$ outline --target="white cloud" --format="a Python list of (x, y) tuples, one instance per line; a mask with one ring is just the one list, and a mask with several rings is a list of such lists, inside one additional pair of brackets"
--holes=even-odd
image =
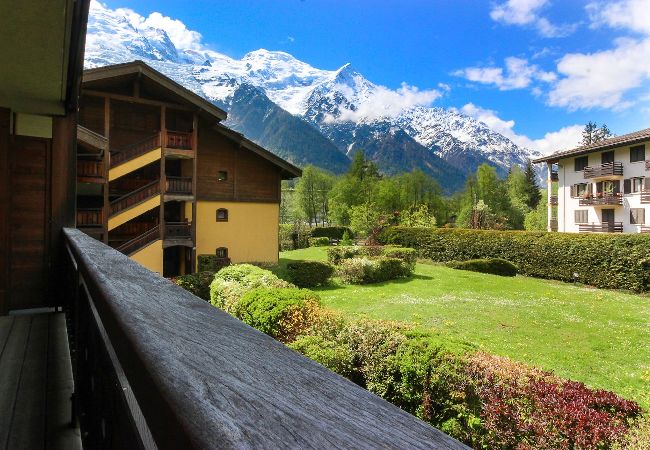
[(573, 125), (564, 127), (559, 130), (546, 133), (543, 138), (535, 139), (531, 139), (527, 136), (518, 134), (514, 131), (515, 120), (504, 120), (499, 117), (496, 111), (482, 108), (469, 102), (460, 109), (461, 112), (478, 120), (485, 124), (491, 129), (505, 136), (519, 146), (531, 150), (540, 152), (542, 154), (548, 154), (558, 151), (572, 148), (577, 146), (581, 139), (581, 134), (583, 129), (583, 125)]
[(114, 13), (125, 16), (134, 28), (139, 29), (150, 28), (161, 29), (165, 31), (174, 45), (180, 49), (203, 50), (202, 36), (199, 32), (188, 29), (184, 23), (179, 20), (164, 16), (158, 12), (154, 12), (145, 17), (128, 8), (117, 8)]
[(588, 4), (586, 8), (590, 16), (592, 23), (592, 27), (604, 26), (608, 26), (612, 28), (621, 28), (648, 35), (650, 35), (650, 2), (647, 0), (623, 0), (623, 1), (607, 3), (597, 2)]
[(454, 75), (463, 77), (471, 81), (478, 82), (484, 84), (493, 84), (501, 90), (509, 90), (525, 88), (529, 86), (535, 81), (539, 81), (548, 83), (553, 82), (556, 78), (555, 73), (541, 70), (538, 66), (529, 64), (526, 59), (514, 57), (509, 57), (505, 59), (505, 70), (500, 67), (470, 67), (454, 72)]
[(574, 31), (576, 26), (571, 24), (557, 25), (551, 23), (547, 18), (543, 17), (539, 14), (542, 9), (549, 4), (549, 0), (507, 0), (506, 2), (494, 5), (490, 13), (490, 17), (495, 21), (511, 25), (528, 26), (534, 27), (543, 37), (562, 37), (566, 36)]
[[(395, 116), (407, 109), (419, 106), (431, 106), (433, 102), (443, 95), (441, 91), (436, 89), (425, 90), (421, 90), (417, 87), (402, 83), (401, 87), (395, 91), (383, 86), (375, 86), (371, 93), (359, 103), (357, 109), (353, 111), (346, 108), (336, 120), (339, 121), (357, 121), (361, 119), (371, 120)], [(355, 94), (348, 86), (341, 85), (336, 87), (343, 92), (348, 98)], [(349, 93), (344, 91), (349, 88)]]
[(287, 36), (287, 40), (292, 43), (295, 42), (295, 38), (292, 36)]

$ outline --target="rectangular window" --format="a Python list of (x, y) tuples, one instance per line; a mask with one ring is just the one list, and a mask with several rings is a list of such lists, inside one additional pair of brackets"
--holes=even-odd
[(588, 166), (588, 156), (583, 156), (581, 157), (576, 157), (575, 160), (575, 170), (576, 172), (581, 171), (586, 167)]
[(589, 193), (590, 193), (591, 189), (590, 188), (590, 183), (579, 183), (573, 185), (571, 191), (571, 195), (573, 198), (582, 197)]
[(228, 172), (226, 171), (219, 171), (217, 177), (218, 181), (227, 181), (228, 179)]
[(645, 159), (645, 146), (644, 144), (642, 145), (634, 146), (630, 148), (630, 162), (635, 162), (644, 161)]
[(631, 192), (633, 193), (637, 193), (642, 191), (643, 189), (643, 184), (644, 178), (642, 177), (634, 177), (636, 178), (631, 178)]
[(588, 223), (588, 210), (576, 210), (574, 211), (575, 215), (575, 222), (576, 224), (583, 223)]
[(614, 162), (614, 151), (606, 151), (608, 152), (603, 152), (601, 155), (601, 163), (603, 164), (610, 163)]
[(630, 213), (630, 223), (633, 224), (641, 225), (645, 224), (645, 209), (643, 208), (631, 208)]

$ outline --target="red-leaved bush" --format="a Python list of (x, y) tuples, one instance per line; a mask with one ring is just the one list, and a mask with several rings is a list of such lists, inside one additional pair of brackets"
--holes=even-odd
[(480, 437), (481, 445), (489, 448), (512, 449), (589, 449), (608, 448), (623, 438), (631, 421), (641, 415), (640, 407), (634, 402), (628, 401), (611, 392), (590, 389), (582, 383), (562, 379), (550, 373), (505, 358), (483, 353), (474, 353), (466, 357), (465, 371), (467, 376), (465, 389), (469, 398), (473, 398), (476, 403), (485, 433)]

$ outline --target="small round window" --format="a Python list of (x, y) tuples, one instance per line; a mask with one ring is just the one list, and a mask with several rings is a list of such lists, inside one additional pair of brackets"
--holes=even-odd
[(228, 210), (224, 208), (219, 208), (221, 209), (217, 209), (216, 214), (216, 221), (221, 221), (223, 222), (228, 221)]

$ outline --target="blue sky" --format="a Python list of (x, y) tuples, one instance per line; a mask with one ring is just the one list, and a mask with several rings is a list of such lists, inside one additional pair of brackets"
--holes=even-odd
[(256, 49), (283, 50), (318, 68), (335, 69), (348, 62), (371, 81), (396, 90), (404, 82), (423, 91), (435, 89), (445, 93), (433, 105), (457, 108), (482, 120), (520, 143), (546, 151), (576, 139), (580, 126), (589, 120), (607, 124), (618, 135), (650, 126), (650, 0), (585, 1), (569, 0), (415, 0), (411, 1), (323, 0), (239, 0), (235, 1), (104, 0), (110, 8), (126, 7), (145, 17), (155, 12), (181, 21), (187, 29), (200, 32), (202, 45), (236, 58)]

